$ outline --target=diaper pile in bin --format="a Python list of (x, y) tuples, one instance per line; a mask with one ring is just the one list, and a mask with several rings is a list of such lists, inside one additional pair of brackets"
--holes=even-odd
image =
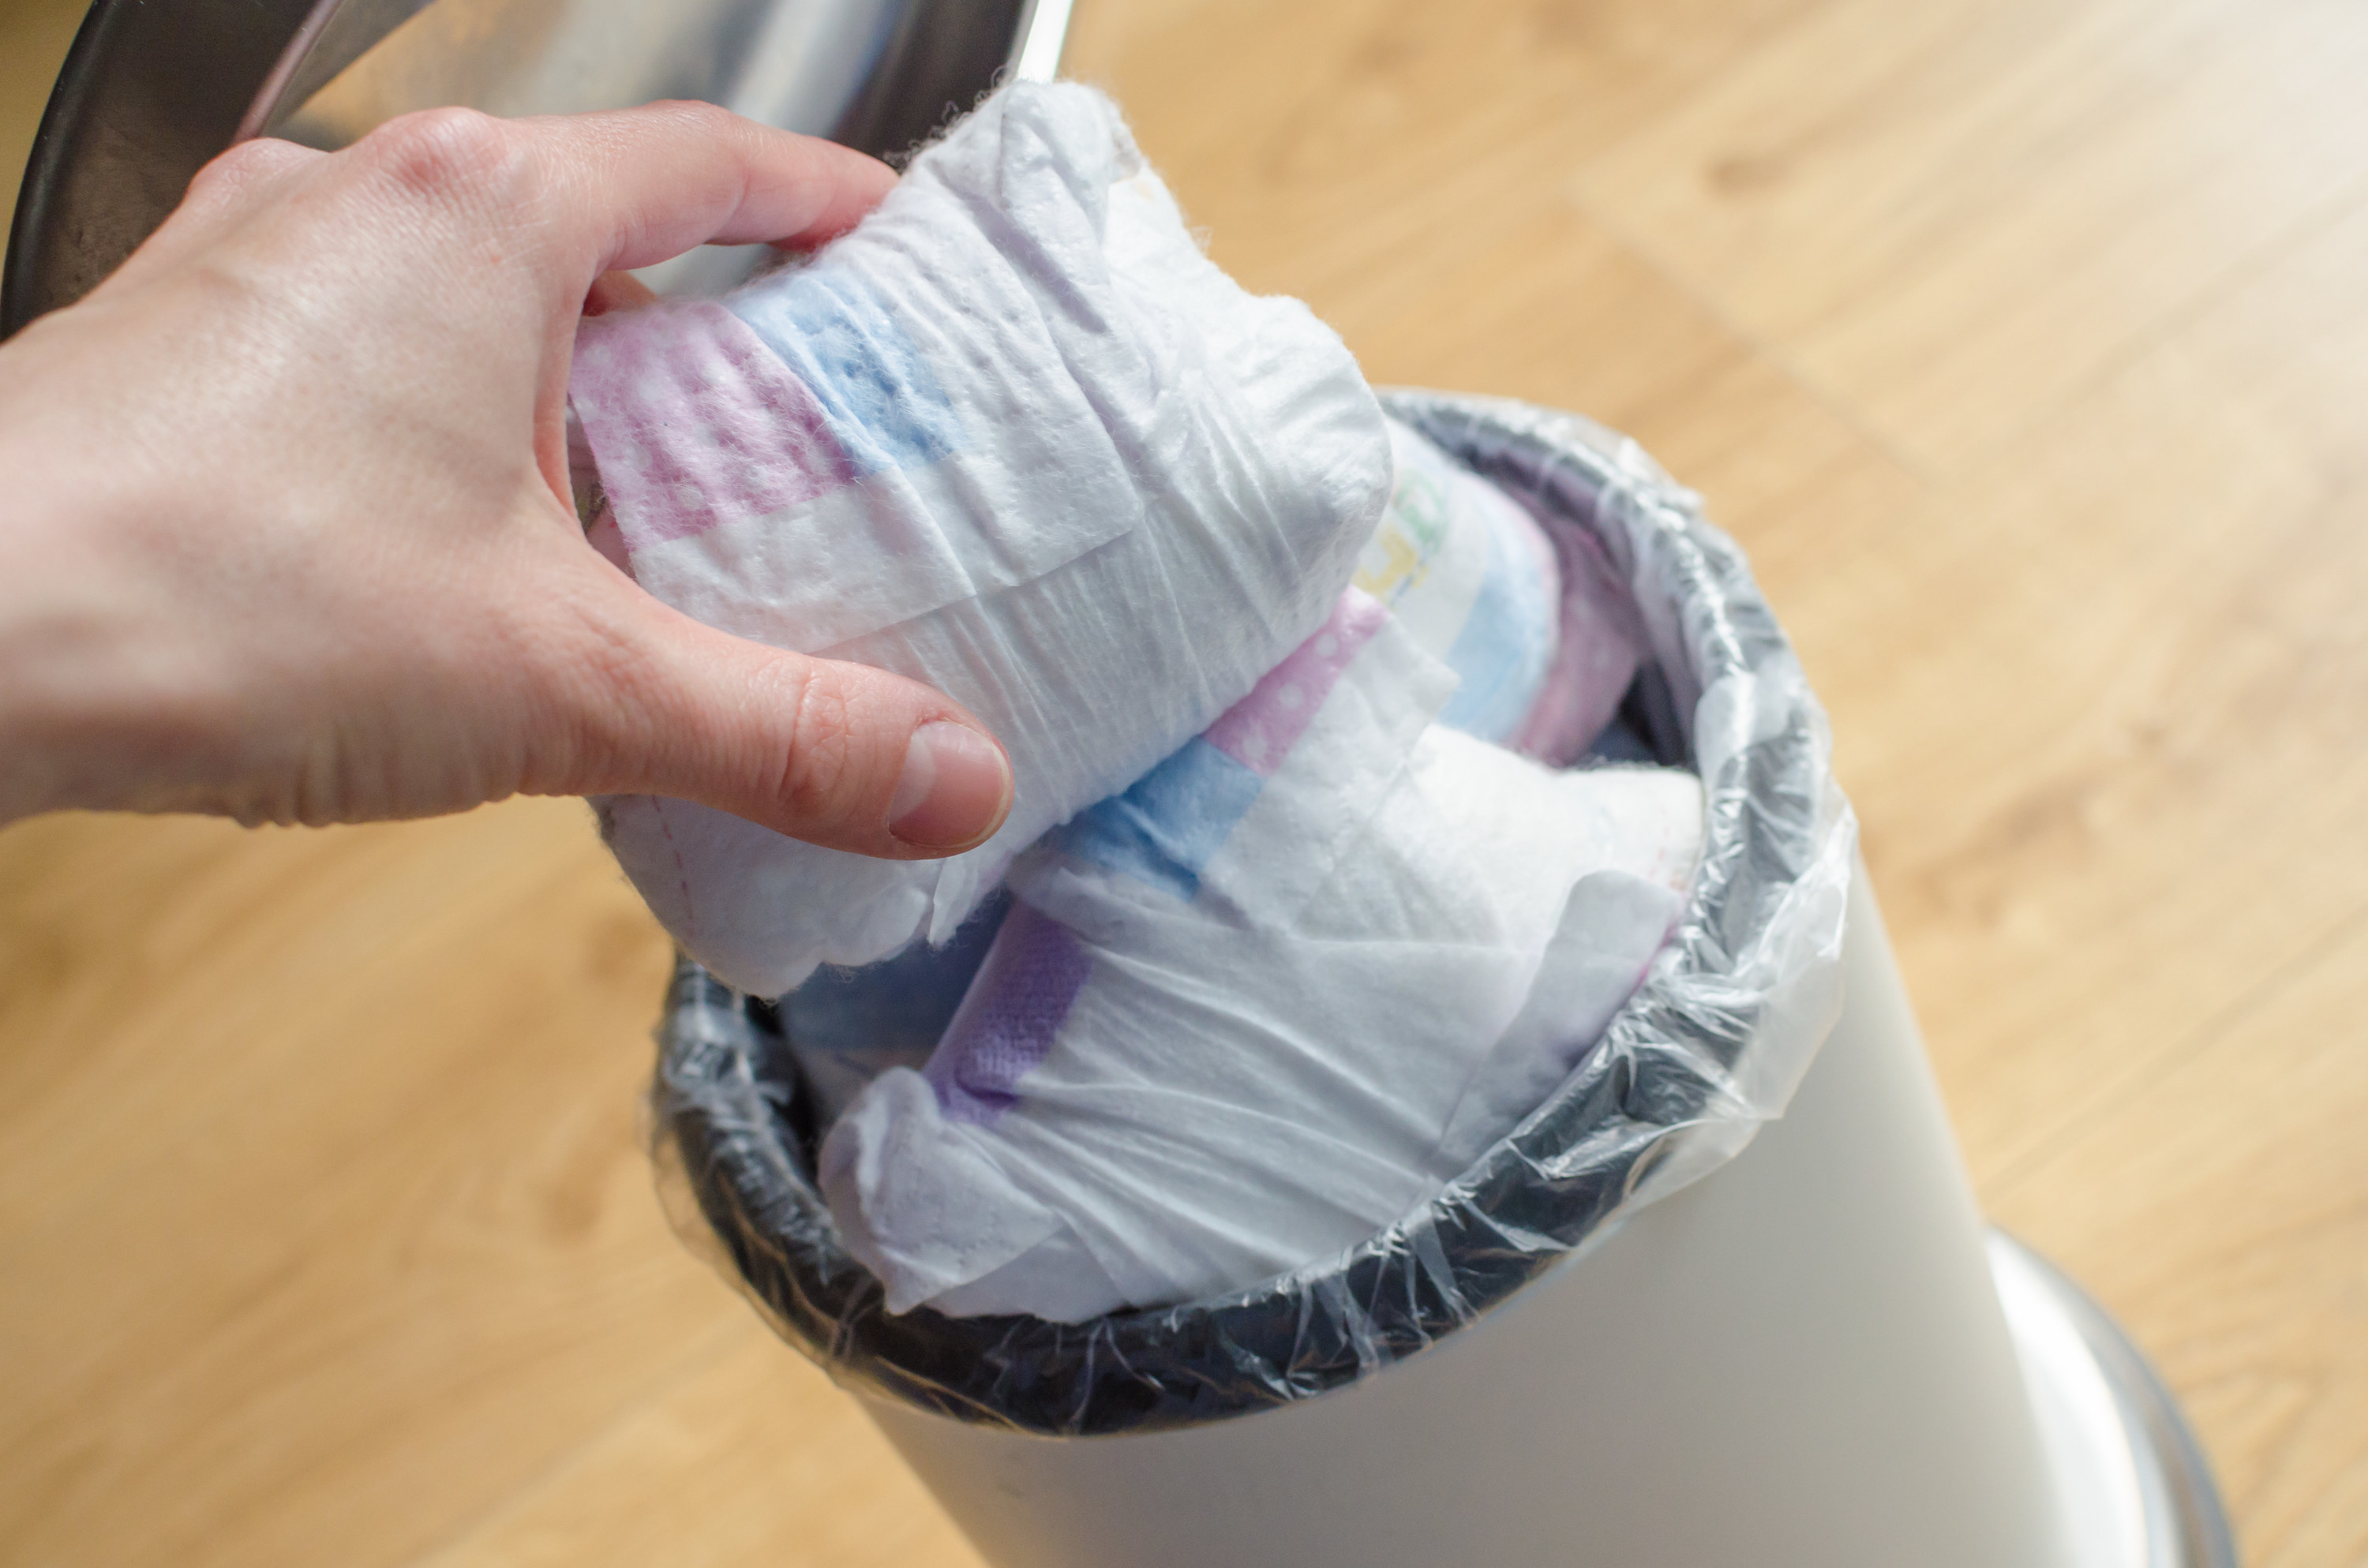
[(657, 1101), (663, 1136), (741, 1279), (792, 1335), (844, 1370), (936, 1408), (1044, 1431), (1114, 1430), (1248, 1408), (1333, 1386), (1452, 1329), (1624, 1208), (1711, 1167), (1782, 1104), (1830, 1017), (1850, 838), (1814, 705), (1739, 564), (1641, 456), (1543, 472), (1519, 439), (1476, 451), (1470, 409), (1402, 397), (1386, 421), (1338, 340), (1293, 301), (1251, 299), (1202, 257), (1109, 102), (1086, 88), (1013, 86), (922, 153), (878, 214), (813, 259), (721, 302), (666, 304), (586, 324), (571, 399), (597, 489), (594, 539), (653, 593), (733, 631), (913, 675), (963, 700), (1005, 740), (1018, 784), (1010, 824), (989, 843), (951, 860), (889, 865), (803, 845), (678, 801), (599, 801), (617, 856), (695, 963), (678, 976)]

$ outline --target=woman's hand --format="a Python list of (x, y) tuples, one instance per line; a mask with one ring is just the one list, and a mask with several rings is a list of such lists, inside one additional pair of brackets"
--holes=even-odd
[(404, 117), (337, 154), (252, 141), (210, 165), (170, 221), (105, 285), (0, 347), (0, 821), (61, 806), (206, 812), (256, 821), (322, 823), (452, 812), (514, 793), (650, 792), (700, 801), (816, 843), (903, 858), (962, 849), (992, 833), (1009, 804), (1008, 764), (973, 717), (937, 692), (879, 671), (771, 650), (699, 625), (643, 594), (586, 544), (569, 501), (563, 413), (575, 323), (603, 272), (657, 262), (703, 241), (814, 244), (851, 225), (894, 186), (883, 165), (826, 142), (768, 130), (708, 106), (676, 104), (609, 114), (506, 122), (455, 109)]

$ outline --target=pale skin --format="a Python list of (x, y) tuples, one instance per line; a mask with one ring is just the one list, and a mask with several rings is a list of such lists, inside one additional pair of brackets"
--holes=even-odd
[(813, 245), (852, 225), (894, 187), (894, 172), (860, 153), (681, 103), (609, 114), (504, 121), (454, 109), (405, 117), (335, 155), (265, 140), (237, 147), (203, 170), (172, 219), (104, 285), (0, 347), (0, 824), (59, 808), (210, 812), (248, 822), (322, 824), (443, 814), (516, 794), (655, 793), (701, 801), (821, 845), (905, 859), (959, 851), (989, 836), (1009, 809), (1009, 765), (976, 719), (939, 693), (879, 671), (774, 650), (700, 626), (651, 598), (586, 545), (568, 497), (563, 400), (580, 313), (631, 301), (612, 270), (645, 266), (707, 241)]

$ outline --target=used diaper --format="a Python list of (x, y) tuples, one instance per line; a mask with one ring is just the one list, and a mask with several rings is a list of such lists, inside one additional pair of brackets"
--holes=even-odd
[(875, 214), (813, 258), (723, 301), (666, 303), (586, 321), (579, 334), (570, 401), (605, 499), (595, 536), (647, 590), (705, 622), (778, 646), (868, 664), (926, 681), (962, 702), (1003, 741), (1016, 774), (1011, 818), (989, 842), (951, 859), (894, 864), (812, 846), (702, 806), (646, 796), (599, 802), (609, 843), (652, 908), (686, 949), (733, 986), (775, 996), (826, 963), (859, 966), (955, 933), (1016, 854), (1054, 824), (1130, 782), (1226, 709), (1325, 619), (1385, 503), (1390, 462), (1379, 409), (1339, 340), (1296, 301), (1251, 298), (1202, 256), (1108, 99), (1084, 86), (1019, 85), (1002, 91), (921, 155)]
[[(1417, 645), (1447, 665), (1457, 680), (1438, 722), (1558, 763), (1619, 732), (1610, 720), (1636, 671), (1641, 637), (1601, 562), (1574, 552), (1576, 585), (1567, 592), (1554, 540), (1524, 508), (1400, 421), (1387, 422), (1395, 472), (1388, 505), (1359, 558), (1353, 584), (1386, 607)], [(996, 899), (942, 947), (916, 944), (894, 959), (859, 969), (827, 969), (782, 999), (791, 1045), (818, 1098), (825, 1125), (839, 1115), (864, 1084), (890, 1066), (921, 1066), (950, 1022), (1008, 903)], [(1649, 753), (1631, 746), (1621, 759), (1649, 760)]]
[(1702, 789), (1691, 774), (1644, 766), (1555, 771), (1610, 733), (1645, 642), (1617, 574), (1593, 540), (1555, 528), (1380, 411), (1342, 346), (1296, 302), (1251, 299), (1203, 259), (1107, 99), (1081, 86), (1010, 86), (924, 153), (878, 212), (814, 259), (718, 303), (666, 303), (585, 324), (570, 399), (594, 483), (594, 540), (654, 594), (726, 631), (916, 676), (962, 700), (1004, 740), (1017, 776), (1011, 821), (987, 845), (943, 861), (890, 864), (810, 846), (689, 803), (632, 796), (600, 804), (618, 858), (683, 946), (731, 985), (785, 1000), (791, 1040), (827, 1119), (818, 1176), (848, 1249), (879, 1274), (892, 1312), (1028, 1312), (1064, 1321), (1235, 1290), (1337, 1254), (1426, 1201), (1570, 1074), (1644, 976), (1679, 914), (1702, 842)]
[(954, 1313), (1025, 1311), (1064, 1321), (1235, 1289), (1338, 1252), (1423, 1202), (1564, 1077), (1639, 982), (1679, 912), (1702, 839), (1700, 783), (1675, 769), (1554, 771), (1435, 721), (1461, 689), (1453, 675), (1372, 597), (1352, 588), (1328, 623), (1208, 731), (1121, 796), (1099, 804), (1018, 860), (1008, 880), (1018, 901), (928, 1068), (883, 1073), (840, 1118), (822, 1149), (821, 1181), (849, 1249), (882, 1276), (892, 1312), (927, 1303)]

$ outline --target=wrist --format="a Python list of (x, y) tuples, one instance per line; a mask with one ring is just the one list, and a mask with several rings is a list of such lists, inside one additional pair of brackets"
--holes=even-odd
[[(74, 756), (83, 746), (74, 711), (75, 667), (85, 663), (92, 629), (75, 603), (81, 586), (61, 572), (58, 519), (37, 481), (0, 503), (0, 555), (7, 564), (0, 574), (0, 824), (74, 803), (67, 781), (83, 767)], [(23, 472), (22, 455), (0, 448), (0, 469)]]
[(20, 439), (0, 439), (0, 471), (18, 477), (0, 504), (0, 824), (57, 808), (138, 805), (142, 788), (136, 757), (141, 711), (154, 707), (153, 695), (162, 651), (148, 645), (135, 602), (141, 587), (108, 553), (109, 522), (127, 505), (121, 475)]

